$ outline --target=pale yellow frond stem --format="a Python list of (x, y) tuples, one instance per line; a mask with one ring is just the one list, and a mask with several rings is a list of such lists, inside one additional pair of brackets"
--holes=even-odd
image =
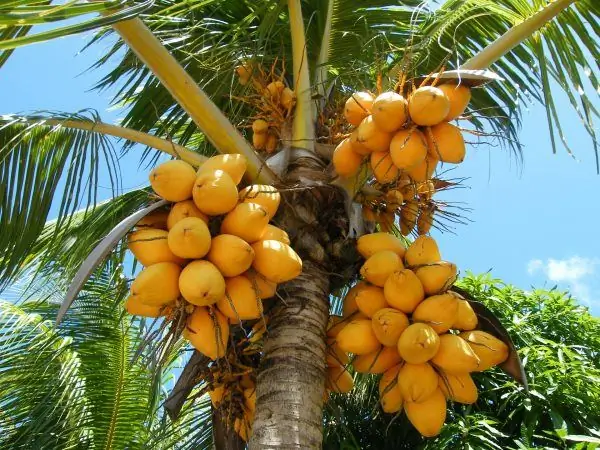
[(292, 127), (292, 146), (305, 149), (310, 151), (314, 151), (315, 138), (315, 125), (313, 119), (313, 108), (306, 45), (305, 32), (300, 0), (288, 0), (288, 5), (292, 46), (293, 65), (294, 77), (294, 86), (297, 97), (297, 100)]
[[(327, 66), (330, 50), (331, 28), (335, 0), (327, 0), (328, 6), (326, 20), (321, 41), (321, 45), (316, 67), (315, 80), (315, 84), (317, 91), (321, 98), (321, 104), (324, 105), (326, 101), (325, 97), (327, 92), (326, 91), (327, 86), (326, 85), (328, 78), (328, 71)], [(314, 113), (313, 118), (316, 122), (317, 109), (313, 109)]]
[(117, 23), (112, 26), (125, 42), (161, 82), (219, 152), (224, 153), (238, 153), (244, 155), (248, 161), (248, 174), (252, 180), (266, 184), (272, 184), (275, 180), (275, 176), (270, 170), (260, 159), (249, 144), (219, 109), (202, 90), (172, 55), (167, 50), (146, 25), (138, 18)]
[(460, 69), (469, 69), (474, 70), (487, 68), (515, 47), (533, 35), (538, 30), (577, 0), (555, 0), (527, 19), (513, 27), (500, 37), (462, 65)]

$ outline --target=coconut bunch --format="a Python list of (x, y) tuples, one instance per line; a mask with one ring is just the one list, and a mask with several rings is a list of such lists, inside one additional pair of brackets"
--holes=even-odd
[(174, 160), (163, 163), (152, 170), (149, 177), (151, 185), (156, 194), (171, 203), (168, 209), (151, 215), (142, 220), (128, 237), (128, 248), (144, 268), (132, 283), (125, 307), (129, 313), (149, 317), (156, 317), (169, 314), (174, 310), (185, 311), (186, 323), (183, 335), (197, 350), (214, 360), (225, 355), (231, 325), (262, 318), (263, 300), (274, 297), (277, 285), (297, 277), (302, 269), (302, 261), (290, 246), (289, 237), (285, 231), (269, 223), (278, 210), (281, 195), (274, 187), (267, 185), (250, 185), (238, 191), (238, 187), (246, 170), (246, 159), (241, 155), (220, 155), (208, 159), (197, 171), (184, 161)]
[(267, 73), (261, 65), (250, 61), (246, 61), (235, 69), (239, 83), (245, 86), (250, 82), (256, 94), (241, 99), (258, 111), (251, 125), (253, 134), (252, 139), (253, 145), (256, 150), (264, 151), (269, 154), (276, 152), (279, 147), (283, 130), (291, 115), (296, 102), (296, 95), (293, 90), (286, 86), (284, 76), (276, 76), (274, 68)]
[(409, 420), (423, 436), (436, 436), (445, 422), (447, 400), (471, 405), (477, 400), (477, 389), (470, 374), (488, 369), (505, 361), (508, 356), (508, 348), (505, 343), (483, 331), (477, 330), (478, 320), (468, 301), (450, 289), (457, 276), (457, 267), (452, 263), (442, 260), (437, 244), (430, 236), (420, 236), (407, 248), (392, 234), (380, 232), (362, 236), (357, 243), (359, 253), (366, 259), (360, 271), (363, 279), (351, 288), (344, 299), (342, 317), (331, 319), (327, 334), (329, 341), (328, 358), (330, 389), (344, 392), (352, 389), (352, 378), (347, 371), (349, 354), (353, 355), (351, 363), (357, 373), (382, 374), (379, 387), (380, 402), (384, 411), (390, 413), (405, 411)]
[(384, 92), (376, 97), (369, 92), (355, 92), (345, 103), (344, 116), (350, 126), (354, 127), (348, 137), (341, 141), (334, 151), (332, 160), (335, 171), (342, 178), (358, 177), (362, 169), (368, 168), (367, 183), (370, 179), (383, 194), (380, 198), (365, 203), (365, 219), (379, 223), (384, 230), (391, 229), (398, 215), (402, 234), (407, 236), (417, 226), (418, 235), (427, 233), (432, 226), (435, 207), (432, 198), (436, 188), (432, 178), (439, 162), (457, 164), (463, 161), (466, 152), (464, 140), (460, 129), (449, 122), (463, 114), (470, 100), (470, 90), (467, 86), (448, 83), (435, 86), (421, 86), (405, 97), (396, 91)]

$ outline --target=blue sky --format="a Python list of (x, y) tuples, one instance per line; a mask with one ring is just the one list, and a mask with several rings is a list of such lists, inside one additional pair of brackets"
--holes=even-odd
[[(597, 230), (600, 214), (596, 199), (600, 186), (600, 176), (595, 173), (595, 161), (590, 141), (565, 99), (560, 98), (558, 106), (576, 160), (561, 149), (554, 156), (551, 150), (544, 109), (536, 104), (525, 113), (521, 139), (524, 148), (522, 165), (507, 151), (486, 146), (470, 147), (465, 162), (453, 170), (453, 176), (468, 178), (465, 189), (454, 190), (444, 196), (447, 200), (462, 202), (473, 211), (467, 214), (472, 223), (457, 226), (454, 234), (433, 234), (439, 241), (443, 257), (458, 264), (461, 270), (479, 273), (491, 270), (493, 275), (521, 288), (542, 287), (568, 289), (584, 304), (588, 305), (596, 315), (600, 315), (600, 241)], [(78, 54), (87, 40), (84, 35), (18, 49), (6, 66), (0, 70), (0, 114), (44, 109), (72, 112), (89, 107), (97, 109), (105, 122), (116, 122), (123, 112), (108, 109), (112, 93), (90, 91), (91, 85), (101, 77), (100, 71), (84, 72), (107, 48), (108, 41)], [(147, 169), (138, 167), (136, 153), (121, 160), (124, 191), (146, 183)], [(106, 188), (99, 192), (103, 198), (109, 197), (110, 191)]]

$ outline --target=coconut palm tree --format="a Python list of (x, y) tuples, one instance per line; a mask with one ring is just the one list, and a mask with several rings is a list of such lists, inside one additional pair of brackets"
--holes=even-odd
[[(324, 383), (325, 331), (330, 293), (348, 284), (356, 274), (357, 257), (347, 244), (364, 229), (358, 201), (363, 185), (334, 176), (328, 167), (336, 137), (335, 118), (342, 101), (355, 90), (393, 86), (401, 79), (411, 80), (443, 69), (490, 69), (503, 78), (474, 91), (470, 119), (478, 135), (485, 131), (521, 156), (518, 138), (522, 97), (545, 104), (551, 136), (568, 148), (553, 101), (553, 92), (565, 92), (595, 146), (598, 43), (600, 7), (594, 0), (520, 1), (514, 0), (490, 1), (450, 0), (429, 5), (414, 1), (291, 0), (262, 2), (211, 0), (137, 2), (72, 2), (59, 6), (47, 1), (14, 0), (0, 6), (2, 62), (16, 46), (109, 24), (95, 35), (94, 43), (116, 33), (120, 38), (95, 66), (106, 73), (95, 87), (115, 89), (114, 103), (126, 106), (127, 113), (120, 125), (103, 123), (94, 111), (2, 116), (0, 178), (3, 191), (0, 278), (3, 287), (32, 270), (39, 281), (61, 274), (55, 285), (65, 290), (99, 240), (132, 212), (156, 202), (145, 188), (119, 196), (100, 206), (95, 201), (99, 167), (107, 167), (116, 194), (120, 193), (114, 137), (120, 138), (122, 151), (135, 151), (134, 142), (148, 147), (141, 158), (155, 158), (158, 150), (199, 166), (206, 156), (216, 152), (244, 154), (249, 162), (248, 178), (254, 182), (277, 185), (285, 196), (285, 206), (276, 219), (293, 237), (293, 246), (305, 261), (302, 275), (282, 289), (283, 300), (272, 309), (258, 377), (256, 418), (250, 447), (318, 447), (322, 440), (322, 396)], [(257, 115), (251, 86), (237, 84), (233, 70), (246, 60), (279, 73), (296, 94), (295, 111), (281, 123), (280, 150), (269, 159), (253, 150), (247, 139), (249, 120)], [(61, 199), (57, 221), (45, 226), (39, 218), (47, 218), (52, 199)], [(98, 12), (101, 16), (75, 26), (60, 22)], [(85, 278), (79, 276), (64, 306), (68, 307)], [(35, 24), (54, 23), (53, 31), (35, 34)], [(86, 265), (81, 275), (91, 273), (96, 264)], [(106, 246), (96, 252), (103, 257), (112, 249)]]

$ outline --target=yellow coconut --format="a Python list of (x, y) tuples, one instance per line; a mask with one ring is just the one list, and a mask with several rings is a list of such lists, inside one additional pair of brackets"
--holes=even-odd
[(503, 342), (485, 331), (474, 330), (461, 333), (459, 336), (463, 338), (468, 344), (472, 351), (476, 354), (480, 361), (477, 371), (484, 371), (503, 362), (508, 358), (509, 350), (508, 346)]
[(412, 315), (413, 322), (423, 322), (430, 326), (439, 334), (445, 333), (450, 329), (457, 317), (458, 305), (457, 297), (451, 293), (431, 296), (422, 301), (416, 308)]
[(202, 306), (214, 304), (224, 296), (225, 292), (225, 281), (221, 273), (215, 265), (208, 261), (201, 260), (197, 260), (189, 263), (183, 270), (179, 278), (179, 286), (182, 296), (189, 302), (193, 304)]
[(244, 399), (244, 404), (249, 411), (253, 412), (255, 411), (256, 403), (256, 388), (254, 387), (250, 387), (245, 389), (244, 389), (243, 393)]
[(273, 297), (276, 293), (277, 285), (276, 283), (269, 281), (261, 275), (251, 269), (243, 274), (252, 282), (254, 287), (258, 294), (261, 299), (265, 299)]
[(232, 178), (225, 172), (220, 169), (215, 171), (202, 171), (198, 176), (193, 187), (193, 200), (198, 209), (205, 214), (212, 216), (224, 214), (230, 211), (236, 206), (238, 199), (238, 194), (236, 185)]
[(270, 83), (266, 86), (265, 93), (269, 96), (274, 99), (278, 99), (285, 88), (285, 87), (284, 83), (278, 80)]
[(130, 295), (137, 302), (156, 307), (167, 305), (174, 303), (180, 295), (178, 281), (181, 271), (181, 267), (177, 264), (170, 262), (160, 262), (147, 267), (140, 272), (130, 286)]
[(376, 286), (383, 287), (388, 277), (395, 272), (403, 269), (402, 261), (398, 254), (390, 250), (381, 250), (368, 258), (363, 265), (360, 270), (361, 275), (368, 281)]
[(476, 353), (471, 348), (465, 339), (459, 336), (451, 334), (444, 334), (439, 337), (440, 344), (438, 351), (431, 360), (434, 365), (443, 371), (449, 374), (458, 374), (476, 371), (480, 366), (480, 360)]
[(382, 232), (388, 232), (388, 233), (393, 231), (395, 227), (396, 216), (395, 211), (391, 210), (393, 211), (388, 211), (379, 213), (376, 222)]
[(448, 84), (439, 85), (438, 87), (447, 97), (450, 105), (448, 113), (444, 119), (446, 121), (450, 121), (462, 115), (466, 109), (471, 98), (471, 93), (470, 88), (464, 85)]
[(336, 341), (340, 349), (343, 351), (359, 355), (367, 354), (375, 351), (379, 349), (381, 345), (373, 331), (370, 319), (351, 320), (336, 336)]
[(446, 122), (443, 122), (430, 128), (426, 133), (428, 150), (430, 157), (438, 159), (443, 162), (456, 164), (460, 163), (464, 160), (466, 153), (466, 148), (463, 136), (459, 128)]
[(355, 176), (358, 172), (362, 163), (363, 156), (357, 153), (353, 149), (353, 145), (349, 138), (345, 138), (335, 149), (332, 158), (332, 162), (336, 173), (342, 177), (350, 177)]
[(150, 213), (143, 218), (136, 224), (136, 228), (140, 229), (145, 228), (149, 228), (165, 230), (167, 229), (167, 219), (171, 211), (161, 209)]
[(427, 155), (427, 149), (425, 135), (415, 128), (396, 131), (391, 140), (389, 149), (391, 158), (396, 167), (403, 170), (408, 170), (416, 166), (423, 161), (424, 161)]
[(253, 121), (252, 125), (252, 129), (253, 133), (258, 134), (263, 134), (267, 132), (269, 127), (268, 122), (262, 119), (257, 119)]
[(427, 86), (416, 89), (409, 98), (408, 103), (409, 114), (412, 121), (418, 125), (425, 126), (430, 126), (435, 125), (443, 121), (448, 114), (450, 107), (450, 103), (443, 91), (436, 87)]
[(174, 202), (182, 201), (192, 197), (192, 191), (196, 178), (196, 172), (190, 164), (180, 160), (172, 160), (159, 165), (152, 170), (149, 175), (149, 179), (154, 192), (166, 200)]
[(359, 139), (359, 130), (355, 129), (350, 135), (349, 139), (353, 150), (356, 154), (364, 156), (368, 155), (373, 152), (363, 144)]
[(427, 363), (417, 364), (406, 363), (401, 368), (398, 375), (398, 384), (404, 400), (408, 402), (420, 402), (424, 401), (432, 395), (438, 388), (438, 375), (431, 365)]
[(192, 345), (196, 349), (213, 360), (224, 356), (229, 338), (229, 324), (227, 318), (215, 309), (210, 309), (206, 307), (196, 307), (193, 312), (188, 318), (187, 325), (184, 330), (183, 335)]
[(399, 339), (402, 334), (409, 325), (408, 317), (404, 313), (393, 308), (383, 308), (375, 313), (372, 318), (372, 324), (373, 330), (377, 338), (384, 346), (397, 348)]
[(334, 338), (327, 338), (327, 348), (326, 359), (328, 367), (336, 367), (341, 365), (344, 366), (349, 364), (350, 360), (348, 354), (339, 348)]
[(437, 158), (435, 158), (428, 154), (428, 156), (420, 163), (416, 166), (408, 170), (407, 172), (411, 179), (415, 182), (423, 182), (431, 179), (434, 173), (436, 168), (439, 161)]
[(395, 252), (400, 258), (403, 258), (405, 253), (406, 248), (402, 241), (392, 234), (383, 232), (378, 232), (374, 233), (366, 234), (357, 239), (357, 250), (364, 258), (368, 258), (380, 251), (387, 250)]
[(373, 119), (378, 127), (382, 130), (390, 133), (399, 129), (404, 126), (408, 119), (408, 104), (404, 97), (394, 91), (381, 93), (375, 100), (372, 107), (372, 113)]
[(398, 385), (397, 378), (401, 365), (397, 365), (385, 371), (380, 380), (379, 385), (379, 391), (380, 401), (383, 411), (387, 413), (395, 413), (401, 410), (403, 405), (403, 399)]
[(239, 192), (239, 201), (246, 203), (252, 203), (260, 205), (268, 212), (269, 218), (272, 218), (276, 213), (280, 203), (281, 196), (275, 187), (268, 185), (250, 185)]
[(388, 151), (384, 152), (373, 152), (370, 157), (370, 164), (373, 174), (378, 182), (382, 184), (392, 183), (397, 179), (400, 173), (399, 169), (395, 166)]
[(410, 269), (404, 269), (395, 272), (389, 276), (384, 285), (384, 295), (388, 304), (392, 307), (397, 309), (407, 314), (412, 313), (417, 306), (424, 298), (424, 292), (422, 284), (416, 275)]
[(202, 219), (207, 225), (209, 221), (208, 216), (200, 211), (196, 206), (193, 200), (186, 200), (184, 201), (173, 204), (168, 216), (167, 221), (167, 227), (169, 230), (178, 222), (183, 219), (190, 217), (196, 217)]
[(353, 359), (352, 364), (356, 372), (363, 373), (369, 373), (376, 374), (383, 373), (389, 369), (399, 364), (402, 360), (398, 352), (396, 347), (382, 347), (382, 348), (371, 353), (357, 356)]
[(421, 282), (423, 286), (426, 295), (432, 295), (444, 292), (452, 286), (457, 278), (457, 268), (455, 264), (445, 261), (437, 262), (420, 266), (415, 269), (415, 273)]
[(407, 362), (413, 364), (421, 364), (427, 362), (437, 354), (440, 344), (440, 338), (436, 332), (428, 325), (421, 323), (414, 323), (405, 329), (398, 342), (398, 350), (401, 357)]
[(247, 168), (247, 158), (243, 155), (234, 153), (232, 154), (222, 154), (214, 156), (205, 161), (199, 169), (198, 173), (205, 171), (213, 172), (217, 170), (222, 170), (230, 176), (236, 185), (240, 183), (244, 175)]
[(441, 257), (438, 246), (435, 240), (428, 236), (418, 236), (408, 248), (404, 258), (406, 265), (410, 267), (434, 263), (440, 261)]
[(419, 214), (417, 221), (417, 230), (419, 235), (423, 235), (429, 233), (434, 221), (434, 216), (436, 207), (433, 203), (432, 205), (425, 205), (420, 207)]
[(426, 201), (431, 200), (436, 191), (434, 182), (432, 180), (428, 180), (424, 182), (420, 182), (417, 186), (417, 193), (420, 199)]
[(413, 200), (407, 200), (400, 210), (400, 228), (402, 235), (407, 236), (411, 233), (415, 226), (417, 221), (419, 209), (419, 205), (417, 201)]
[(478, 397), (478, 392), (475, 384), (469, 373), (455, 374), (447, 374), (443, 372), (439, 374), (439, 387), (447, 399), (464, 404), (472, 404), (476, 402)]
[(275, 240), (265, 240), (256, 242), (252, 246), (255, 253), (255, 257), (252, 266), (256, 271), (270, 281), (276, 283), (282, 283), (293, 279), (300, 275), (302, 271), (302, 260), (290, 246)]
[(371, 109), (375, 98), (369, 92), (356, 92), (345, 102), (344, 115), (349, 124), (356, 126), (360, 125), (361, 121), (371, 113)]
[(402, 193), (398, 190), (393, 189), (388, 191), (385, 195), (385, 199), (387, 207), (399, 208), (404, 202), (404, 198)]
[(228, 234), (220, 234), (212, 239), (210, 250), (205, 258), (214, 264), (225, 277), (233, 277), (242, 274), (250, 268), (254, 257), (254, 251), (250, 245), (242, 239), (236, 236)]
[(381, 287), (370, 285), (365, 283), (363, 288), (357, 292), (354, 301), (359, 311), (367, 317), (371, 318), (377, 312), (388, 306), (388, 305)]
[(266, 132), (256, 133), (257, 132), (253, 133), (252, 139), (253, 145), (256, 150), (263, 150), (267, 147), (266, 146), (268, 138), (268, 134)]
[(383, 131), (378, 128), (373, 121), (372, 116), (367, 116), (360, 124), (358, 128), (358, 133), (357, 140), (372, 152), (382, 152), (389, 151), (392, 134)]
[(268, 153), (272, 153), (276, 151), (278, 147), (279, 143), (279, 139), (278, 135), (271, 131), (269, 131), (267, 135), (267, 139), (265, 145), (265, 151)]
[(293, 90), (287, 87), (285, 87), (281, 93), (280, 104), (287, 110), (291, 109), (295, 104), (296, 100), (296, 95)]
[(176, 223), (171, 229), (168, 234), (168, 246), (173, 253), (181, 258), (196, 259), (204, 257), (208, 252), (211, 246), (211, 237), (210, 232), (206, 224), (202, 219), (195, 217), (188, 217)]
[(161, 262), (172, 262), (180, 265), (184, 263), (183, 259), (179, 257), (170, 250), (167, 239), (168, 235), (167, 231), (159, 229), (144, 228), (135, 231), (128, 235), (128, 248), (142, 265), (149, 266)]
[(397, 188), (402, 195), (405, 201), (412, 201), (416, 198), (417, 194), (417, 186), (415, 182), (408, 177), (408, 175), (404, 175), (397, 183)]
[(260, 240), (276, 240), (285, 244), (290, 245), (290, 240), (289, 236), (286, 231), (271, 224), (268, 224), (260, 237)]
[(236, 74), (238, 75), (240, 84), (245, 85), (250, 79), (252, 77), (253, 67), (251, 62), (244, 62), (244, 64), (237, 66), (235, 69)]
[(241, 320), (245, 320), (260, 319), (262, 312), (262, 302), (251, 281), (246, 277), (242, 275), (225, 279), (226, 289), (225, 295), (216, 303), (218, 310), (229, 319), (231, 323), (237, 323)]
[(216, 407), (222, 402), (223, 398), (225, 395), (225, 387), (222, 385), (216, 385), (213, 389), (208, 391), (209, 396), (211, 400), (212, 405)]
[(126, 311), (130, 314), (144, 317), (155, 318), (169, 314), (168, 313), (170, 308), (161, 306), (153, 306), (147, 305), (141, 302), (138, 296), (129, 296), (125, 302), (124, 306)]
[(331, 391), (339, 393), (346, 393), (350, 392), (353, 388), (354, 384), (352, 375), (342, 366), (336, 366), (332, 367), (327, 367), (327, 386)]
[(231, 234), (239, 237), (249, 243), (257, 242), (264, 232), (270, 219), (268, 211), (260, 205), (253, 203), (239, 203), (235, 208), (226, 215), (222, 222), (220, 232), (223, 234)]
[(462, 298), (458, 298), (457, 301), (458, 303), (457, 316), (452, 328), (465, 331), (474, 330), (477, 326), (478, 322), (478, 318), (473, 309), (468, 301)]
[(419, 432), (423, 437), (433, 437), (439, 434), (444, 424), (446, 417), (446, 400), (444, 395), (440, 389), (436, 389), (432, 395), (421, 403), (413, 402), (405, 402), (404, 409), (410, 422)]

